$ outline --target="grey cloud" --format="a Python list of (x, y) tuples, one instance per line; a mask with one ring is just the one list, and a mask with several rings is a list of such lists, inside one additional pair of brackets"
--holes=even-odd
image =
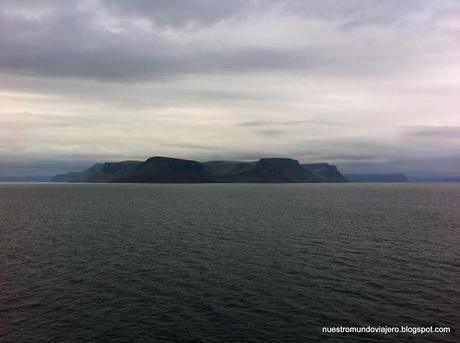
[[(293, 71), (332, 73), (382, 71), (389, 72), (409, 65), (411, 61), (406, 61), (409, 55), (398, 53), (398, 49), (404, 51), (406, 44), (396, 42), (396, 49), (389, 50), (379, 46), (380, 34), (386, 39), (385, 32), (375, 31), (372, 49), (346, 49), (341, 46), (348, 41), (352, 45), (354, 40), (336, 28), (336, 19), (341, 23), (375, 21), (375, 13), (389, 20), (415, 10), (426, 7), (428, 3), (409, 1), (402, 6), (400, 2), (390, 1), (384, 5), (367, 4), (361, 1), (353, 1), (345, 5), (339, 1), (284, 1), (268, 1), (261, 3), (254, 1), (137, 1), (93, 1), (93, 6), (51, 2), (26, 2), (4, 1), (0, 7), (0, 68), (3, 72), (56, 77), (69, 77), (118, 81), (144, 80), (198, 73), (230, 72)], [(290, 46), (281, 46), (269, 42), (267, 46), (260, 46), (255, 37), (246, 41), (243, 35), (236, 46), (228, 45), (226, 34), (231, 34), (231, 27), (242, 23), (250, 26), (258, 25), (253, 20), (262, 14), (269, 14), (280, 20), (293, 17), (307, 24), (312, 19), (323, 21), (323, 28), (298, 28), (297, 33), (299, 42)], [(215, 22), (226, 24), (228, 32), (219, 37), (219, 32), (212, 39), (192, 38), (199, 32), (213, 35)], [(40, 16), (17, 14), (26, 11), (35, 12), (40, 4), (49, 11)], [(195, 20), (199, 23), (190, 29), (182, 25), (189, 20)], [(311, 40), (310, 35), (324, 35), (324, 41)], [(346, 40), (335, 47), (327, 42), (339, 40)], [(366, 36), (366, 31), (356, 31), (355, 37)], [(362, 38), (366, 48), (370, 42)], [(139, 20), (138, 25), (132, 23)]]
[(125, 15), (127, 14), (139, 16), (140, 15), (149, 17), (159, 24), (170, 26), (179, 25), (185, 25), (189, 23), (212, 23), (221, 20), (230, 16), (239, 14), (257, 2), (253, 1), (245, 1), (241, 0), (225, 1), (199, 0), (159, 0), (153, 1), (143, 0), (119, 1), (103, 0), (102, 4), (116, 13)]
[[(389, 0), (382, 2), (369, 3), (359, 0), (340, 1), (336, 0), (286, 0), (282, 1), (276, 0), (241, 0), (225, 1), (203, 0), (159, 0), (155, 1), (145, 0), (122, 1), (104, 0), (100, 2), (106, 7), (120, 14), (142, 15), (147, 16), (158, 23), (171, 26), (197, 22), (209, 24), (236, 16), (255, 14), (275, 8), (286, 14), (296, 14), (308, 18), (345, 19), (350, 28), (359, 25), (387, 25), (391, 23), (404, 21), (405, 16), (412, 13), (422, 5), (432, 5), (430, 0), (407, 0), (403, 2), (396, 0)], [(455, 5), (453, 1), (440, 1), (445, 3)]]
[(256, 127), (279, 126), (293, 126), (305, 124), (326, 125), (337, 125), (340, 123), (334, 121), (314, 119), (308, 119), (304, 120), (294, 120), (280, 121), (258, 120), (240, 122), (236, 124), (237, 126), (248, 127)]
[[(49, 34), (45, 32), (43, 36), (33, 38), (44, 43), (38, 46), (29, 42), (7, 41), (0, 41), (0, 45), (4, 53), (0, 55), (0, 70), (7, 73), (65, 78), (66, 77), (115, 81), (143, 81), (178, 76), (185, 74), (225, 72), (246, 72), (294, 70), (308, 70), (324, 63), (319, 56), (315, 56), (313, 52), (297, 49), (290, 49), (247, 47), (241, 48), (235, 51), (215, 50), (211, 49), (205, 50), (175, 46), (160, 38), (150, 40), (144, 44), (129, 42), (133, 37), (127, 37), (119, 43), (109, 44), (107, 37), (92, 38), (85, 43), (83, 36), (78, 43), (78, 37), (67, 37), (68, 42), (63, 44), (46, 43)], [(87, 33), (82, 36), (91, 34)]]
[(460, 126), (414, 126), (410, 127), (403, 128), (403, 136), (407, 138), (412, 138), (426, 140), (424, 139), (443, 140), (459, 140), (460, 143)]
[(162, 144), (163, 146), (170, 147), (177, 147), (182, 148), (188, 150), (194, 150), (213, 151), (220, 150), (222, 149), (218, 147), (201, 144), (199, 144), (191, 142), (184, 142), (180, 143), (170, 143)]
[(256, 134), (257, 133), (264, 136), (271, 136), (273, 137), (282, 135), (286, 132), (285, 131), (277, 129), (258, 129), (260, 130), (256, 130)]
[(255, 121), (250, 121), (242, 122), (235, 124), (238, 126), (256, 127), (264, 126), (268, 123), (267, 122), (262, 120), (253, 120)]
[(253, 121), (249, 121), (237, 123), (237, 126), (255, 127), (272, 126), (286, 126), (297, 125), (301, 124), (314, 122), (315, 121), (303, 120), (279, 121), (278, 121), (257, 120)]
[(418, 172), (419, 168), (460, 171), (452, 160), (458, 159), (460, 129), (458, 116), (459, 64), (458, 15), (460, 8), (458, 1), (400, 0), (376, 1), (349, 0), (221, 1), (208, 0), (132, 1), (92, 0), (73, 2), (60, 2), (48, 0), (2, 0), (0, 6), (0, 156), (3, 166), (23, 163), (23, 170), (48, 163), (57, 170), (68, 161), (143, 159), (153, 155), (168, 155), (198, 159), (235, 159), (250, 160), (273, 156), (289, 156), (305, 162), (330, 162), (346, 168)]
[(72, 121), (71, 117), (53, 114), (39, 113), (20, 112), (18, 113), (8, 113), (8, 118), (15, 118), (15, 120), (0, 118), (0, 125), (3, 129), (10, 128), (14, 128), (22, 130), (29, 129), (27, 130), (32, 130), (36, 129), (38, 124), (42, 127), (61, 128), (65, 127), (78, 126), (87, 126), (92, 124), (90, 123), (86, 123), (82, 120), (77, 123)]

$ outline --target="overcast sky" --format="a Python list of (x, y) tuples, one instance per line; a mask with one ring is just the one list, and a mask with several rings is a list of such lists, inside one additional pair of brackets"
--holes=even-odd
[(411, 175), (460, 175), (460, 1), (402, 0), (234, 1), (195, 0), (70, 1), (0, 0), (0, 175), (36, 175), (81, 169), (96, 161), (139, 160), (158, 155), (204, 160), (219, 159), (252, 160), (268, 156), (292, 157), (304, 162), (331, 162), (348, 172), (405, 172)]

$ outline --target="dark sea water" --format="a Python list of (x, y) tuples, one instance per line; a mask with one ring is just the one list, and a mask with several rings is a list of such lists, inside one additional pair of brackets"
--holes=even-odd
[[(460, 342), (460, 184), (290, 184), (286, 185), (214, 184), (195, 185), (57, 184), (0, 184), (0, 342), (362, 342)], [(426, 335), (394, 334), (322, 334), (322, 326), (449, 326), (454, 331), (449, 334)]]

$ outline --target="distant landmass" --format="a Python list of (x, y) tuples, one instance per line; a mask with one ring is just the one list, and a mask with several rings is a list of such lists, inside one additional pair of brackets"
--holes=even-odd
[(83, 171), (56, 175), (50, 179), (54, 182), (84, 182), (137, 183), (307, 183), (330, 182), (348, 182), (347, 178), (342, 175), (335, 166), (325, 163), (301, 164), (296, 160), (288, 158), (265, 158), (252, 162), (226, 161), (215, 161), (201, 162), (190, 160), (156, 156), (150, 158), (143, 162), (137, 161), (130, 161), (98, 163)]
[(0, 176), (0, 182), (49, 182), (51, 178), (50, 176), (22, 176), (24, 177), (18, 176)]
[(115, 162), (97, 163), (85, 170), (80, 172), (70, 172), (63, 174), (59, 174), (52, 177), (50, 181), (57, 182), (93, 182), (98, 183), (110, 182), (117, 178), (122, 178), (127, 176), (134, 171), (137, 166), (142, 163), (139, 161), (122, 161), (120, 162)]
[(460, 176), (407, 176), (403, 173), (370, 174), (342, 173), (338, 170), (337, 166), (326, 163), (302, 163), (292, 158), (262, 158), (257, 161), (248, 162), (236, 161), (214, 161), (200, 162), (191, 160), (168, 157), (155, 156), (143, 161), (137, 161), (131, 160), (116, 162), (97, 163), (82, 171), (74, 171), (52, 176), (0, 176), (0, 182), (71, 182), (94, 183), (338, 183), (351, 182), (355, 183), (428, 182), (460, 182)]
[(453, 182), (457, 183), (460, 182), (460, 176), (427, 176), (423, 177), (409, 177), (410, 182), (424, 182), (431, 183), (429, 182), (442, 183), (446, 183)]
[(345, 176), (349, 181), (354, 182), (409, 182), (409, 180), (405, 174), (401, 173), (394, 173), (392, 174), (345, 174)]

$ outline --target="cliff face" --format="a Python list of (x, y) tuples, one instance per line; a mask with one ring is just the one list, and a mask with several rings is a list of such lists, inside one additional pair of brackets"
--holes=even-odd
[(296, 160), (288, 158), (265, 158), (252, 162), (224, 161), (213, 161), (201, 163), (196, 161), (157, 156), (150, 158), (143, 162), (133, 161), (115, 162), (96, 164), (90, 168), (80, 173), (71, 173), (55, 176), (52, 181), (69, 182), (103, 182), (126, 183), (209, 183), (213, 182), (226, 183), (299, 183), (322, 182), (344, 182), (348, 181), (338, 172), (337, 167), (322, 163), (316, 164), (302, 165)]
[(318, 182), (349, 182), (349, 180), (340, 173), (335, 165), (330, 165), (327, 163), (314, 163), (310, 164), (301, 164), (305, 171), (310, 171)]
[(308, 171), (304, 170), (298, 161), (296, 160), (284, 158), (268, 158), (266, 159), (260, 159), (258, 162), (258, 167), (261, 172), (262, 178), (270, 182), (290, 182), (315, 182), (312, 174)]
[(158, 157), (152, 157), (138, 165), (134, 171), (128, 176), (112, 180), (111, 182), (132, 183), (203, 183), (212, 182), (211, 176), (209, 174), (202, 163), (195, 161), (156, 156)]

